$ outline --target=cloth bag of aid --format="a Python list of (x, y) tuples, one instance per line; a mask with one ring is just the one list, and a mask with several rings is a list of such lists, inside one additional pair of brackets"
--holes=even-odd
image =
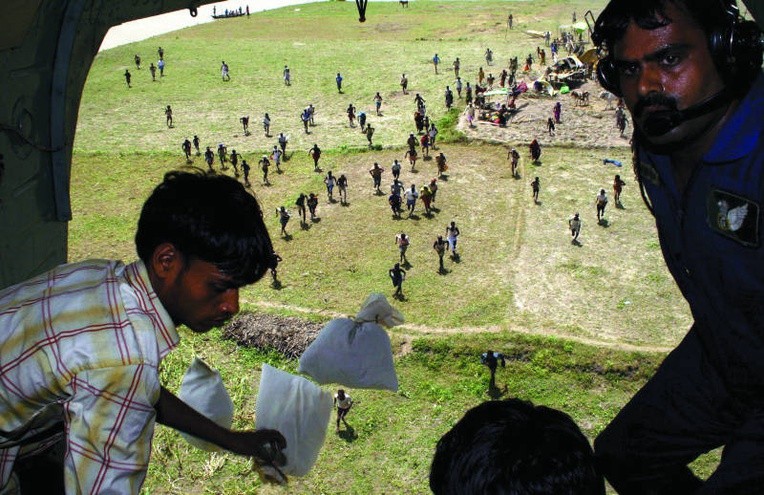
[[(279, 431), (286, 439), (286, 448), (282, 450), (287, 462), (280, 468), (285, 475), (305, 476), (314, 465), (324, 442), (333, 406), (333, 395), (306, 379), (277, 369), (267, 364), (263, 364), (255, 411), (256, 429), (271, 429)], [(271, 478), (278, 480), (278, 476), (271, 474)]]
[(398, 381), (394, 366), (390, 340), (388, 334), (381, 326), (390, 327), (403, 323), (404, 319), (402, 314), (390, 305), (383, 294), (374, 293), (367, 298), (355, 318), (337, 318), (330, 321), (323, 327), (315, 339), (300, 357), (298, 371), (307, 374), (320, 384), (338, 383), (349, 388), (398, 390)]
[[(202, 360), (196, 357), (183, 376), (178, 396), (181, 400), (203, 415), (212, 420), (219, 425), (228, 429), (231, 429), (234, 412), (234, 406), (218, 371), (211, 368)], [(180, 432), (181, 436), (189, 443), (198, 448), (210, 452), (217, 452), (223, 449), (214, 444), (210, 443), (188, 434)]]

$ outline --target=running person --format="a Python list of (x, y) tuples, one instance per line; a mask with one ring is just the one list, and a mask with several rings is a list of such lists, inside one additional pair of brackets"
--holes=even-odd
[(368, 170), (373, 179), (373, 186), (376, 190), (377, 193), (381, 193), (380, 189), (382, 173), (384, 172), (384, 169), (380, 167), (378, 163), (375, 162), (372, 169)]
[(321, 150), (318, 146), (318, 145), (314, 143), (313, 147), (308, 151), (309, 156), (310, 155), (314, 162), (314, 171), (318, 171), (319, 170), (318, 163), (321, 156)]
[(458, 256), (456, 251), (458, 238), (460, 234), (460, 231), (453, 220), (446, 228), (446, 238), (453, 257)]
[(532, 192), (534, 203), (538, 202), (539, 193), (540, 189), (540, 181), (539, 177), (535, 177), (535, 179), (531, 182)]
[(607, 205), (608, 201), (605, 190), (601, 189), (595, 200), (596, 209), (597, 213), (597, 218), (599, 222), (604, 217), (605, 209)]
[(298, 197), (295, 202), (298, 209), (298, 214), (301, 218), (301, 223), (306, 223), (306, 203), (307, 197), (304, 193), (300, 193)]
[(340, 201), (342, 205), (347, 204), (347, 186), (348, 184), (346, 176), (342, 173), (337, 180), (337, 186), (339, 190), (340, 196)]
[(439, 235), (436, 239), (433, 244), (433, 248), (436, 252), (438, 256), (439, 260), (439, 272), (441, 273), (445, 271), (443, 259), (448, 245), (447, 241), (443, 239), (443, 237)]
[(403, 281), (405, 280), (406, 272), (405, 270), (401, 268), (399, 263), (396, 263), (393, 268), (389, 270), (389, 276), (391, 279), (393, 285), (396, 289), (393, 296), (399, 298), (403, 298), (402, 285)]

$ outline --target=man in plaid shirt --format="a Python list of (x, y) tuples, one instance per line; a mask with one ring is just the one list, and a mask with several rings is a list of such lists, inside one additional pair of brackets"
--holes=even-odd
[(272, 460), (271, 451), (286, 447), (282, 434), (272, 430), (234, 431), (222, 428), (188, 406), (159, 384), (158, 371), (161, 360), (180, 342), (175, 326), (183, 324), (198, 333), (220, 325), (238, 312), (238, 289), (263, 277), (274, 251), (257, 202), (236, 179), (200, 171), (168, 173), (143, 206), (135, 239), (140, 260), (127, 265), (117, 261), (88, 261), (60, 266), (46, 273), (0, 292), (0, 495), (15, 493), (138, 493), (146, 475), (155, 421), (191, 434), (237, 454)]

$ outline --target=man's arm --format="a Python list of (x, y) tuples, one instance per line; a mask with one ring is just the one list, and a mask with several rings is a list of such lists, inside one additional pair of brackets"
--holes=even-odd
[(233, 431), (220, 426), (191, 407), (162, 386), (159, 399), (154, 406), (157, 422), (169, 427), (192, 435), (201, 439), (215, 444), (233, 453), (248, 456), (254, 456), (264, 459), (271, 459), (269, 444), (274, 443), (282, 450), (287, 446), (282, 434), (275, 430), (237, 431)]

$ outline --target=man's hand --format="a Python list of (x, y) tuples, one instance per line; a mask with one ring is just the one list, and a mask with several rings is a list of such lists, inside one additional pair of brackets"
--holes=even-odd
[(231, 452), (240, 455), (255, 457), (259, 464), (268, 464), (272, 463), (283, 465), (285, 460), (282, 450), (286, 448), (286, 441), (283, 435), (276, 430), (264, 429), (251, 431), (231, 431), (222, 447)]

